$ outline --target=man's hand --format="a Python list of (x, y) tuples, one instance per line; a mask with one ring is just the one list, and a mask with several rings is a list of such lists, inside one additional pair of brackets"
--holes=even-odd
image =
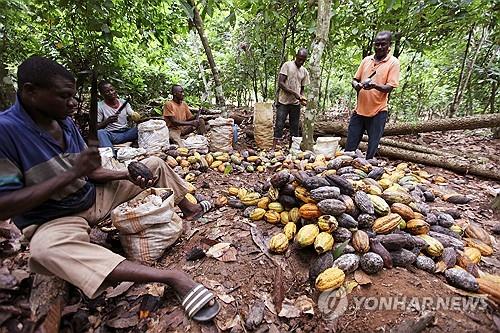
[(199, 120), (195, 119), (196, 120), (192, 120), (191, 123), (192, 126), (197, 127), (199, 126)]
[(106, 119), (106, 123), (109, 124), (110, 124), (114, 123), (118, 121), (118, 115), (115, 114), (111, 116)]
[(308, 105), (307, 104), (307, 98), (304, 96), (300, 96), (299, 101), (300, 104), (304, 106)]
[(129, 181), (130, 181), (136, 185), (144, 189), (152, 186), (156, 183), (157, 179), (157, 177), (151, 178), (153, 179), (148, 179), (141, 177), (140, 176), (135, 179), (134, 179), (128, 175), (128, 177)]
[(367, 82), (363, 84), (363, 89), (368, 90), (370, 90), (376, 88), (376, 83), (375, 83), (371, 81)]
[(74, 173), (76, 178), (87, 176), (95, 170), (101, 166), (101, 157), (99, 151), (97, 147), (90, 147), (79, 154), (75, 160), (73, 167), (70, 170)]

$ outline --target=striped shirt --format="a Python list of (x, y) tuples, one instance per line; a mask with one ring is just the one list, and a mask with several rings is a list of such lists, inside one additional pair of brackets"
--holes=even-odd
[[(72, 119), (68, 118), (58, 122), (62, 128), (66, 147), (64, 151), (52, 136), (38, 127), (24, 109), (18, 99), (15, 104), (7, 110), (0, 113), (0, 195), (9, 195), (10, 192), (34, 185), (57, 176), (71, 168), (78, 153), (87, 148)], [(79, 178), (59, 191), (52, 193), (48, 200), (36, 207), (18, 216), (12, 216), (14, 222), (18, 228), (22, 229), (33, 224), (42, 224), (53, 219), (74, 214), (89, 208), (95, 203), (95, 186), (85, 178)]]

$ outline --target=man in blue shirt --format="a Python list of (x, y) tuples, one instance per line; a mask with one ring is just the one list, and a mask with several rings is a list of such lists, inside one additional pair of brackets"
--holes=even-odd
[(162, 270), (132, 262), (106, 248), (90, 243), (89, 235), (90, 227), (107, 218), (113, 208), (135, 196), (148, 186), (173, 188), (175, 201), (186, 219), (194, 219), (206, 210), (200, 205), (191, 204), (185, 197), (187, 190), (185, 182), (159, 158), (150, 158), (143, 161), (154, 174), (153, 179), (131, 178), (127, 170), (120, 171), (103, 169), (97, 147), (87, 148), (69, 115), (76, 109), (75, 80), (72, 74), (54, 61), (41, 57), (30, 57), (18, 67), (18, 95), (16, 103), (8, 110), (0, 114), (0, 205), (0, 219), (12, 218), (16, 225), (30, 241), (30, 269), (38, 273), (55, 275), (77, 286), (89, 297), (96, 297), (109, 283), (125, 281), (146, 282), (160, 282), (169, 284), (184, 301), (183, 305), (189, 316), (196, 320), (210, 320), (217, 314), (219, 307), (212, 293), (202, 286), (197, 284), (186, 274), (179, 270)]

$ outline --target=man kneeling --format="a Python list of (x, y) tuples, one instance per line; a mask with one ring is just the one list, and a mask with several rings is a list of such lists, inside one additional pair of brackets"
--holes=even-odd
[(182, 300), (182, 304), (189, 317), (201, 321), (209, 320), (216, 316), (220, 308), (213, 294), (204, 287), (196, 283), (186, 274), (179, 270), (162, 270), (132, 262), (101, 246), (89, 242), (90, 227), (107, 218), (115, 207), (132, 198), (149, 186), (173, 188), (175, 201), (186, 219), (196, 219), (209, 209), (209, 204), (194, 205), (185, 198), (187, 191), (186, 183), (160, 159), (155, 157), (143, 160), (153, 173), (153, 179), (136, 178), (132, 179), (127, 171), (108, 170), (101, 167), (100, 155), (96, 147), (87, 148), (74, 123), (69, 116), (76, 109), (75, 90), (75, 78), (65, 68), (51, 60), (41, 57), (30, 57), (18, 67), (18, 96), (15, 104), (0, 115), (0, 219), (12, 218), (16, 225), (30, 241), (30, 253), (29, 266), (32, 271), (43, 274), (53, 274), (80, 288), (88, 297), (94, 298), (111, 283), (124, 281), (165, 283), (171, 286)]

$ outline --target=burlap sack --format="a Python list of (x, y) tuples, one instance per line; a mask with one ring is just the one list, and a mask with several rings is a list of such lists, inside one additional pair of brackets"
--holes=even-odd
[(273, 127), (273, 108), (272, 103), (256, 103), (254, 110), (253, 124), (254, 132), (254, 138), (258, 147), (262, 149), (270, 149), (272, 148), (274, 132)]
[[(151, 263), (162, 255), (164, 251), (176, 241), (182, 233), (182, 220), (174, 211), (174, 196), (172, 189), (158, 188), (150, 188), (145, 190), (128, 202), (124, 203), (117, 207), (112, 212), (111, 217), (113, 225), (118, 229), (121, 243), (124, 249), (127, 258), (131, 260), (147, 263)], [(145, 202), (145, 198), (153, 194), (158, 196), (167, 191), (172, 191), (172, 193), (169, 197), (162, 201), (155, 198), (156, 204), (150, 201)]]
[(215, 119), (208, 122), (210, 126), (210, 130), (208, 134), (210, 143), (210, 150), (214, 152), (218, 151), (229, 152), (233, 150), (233, 128), (234, 120), (231, 118), (225, 118), (219, 117)]

